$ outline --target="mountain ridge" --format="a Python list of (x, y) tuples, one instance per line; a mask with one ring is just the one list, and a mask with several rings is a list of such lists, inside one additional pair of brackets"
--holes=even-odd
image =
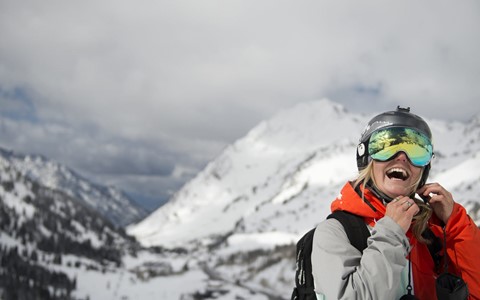
[(0, 159), (8, 161), (20, 172), (33, 180), (38, 182), (47, 187), (63, 191), (68, 195), (82, 202), (86, 205), (98, 211), (109, 219), (113, 224), (123, 227), (127, 225), (138, 221), (147, 215), (146, 210), (129, 198), (126, 194), (114, 187), (100, 185), (89, 180), (75, 171), (62, 164), (49, 159), (42, 155), (28, 154), (23, 154), (0, 148)]
[(5, 299), (70, 299), (72, 293), (77, 287), (77, 275), (73, 275), (83, 268), (99, 271), (115, 270), (122, 266), (124, 254), (135, 252), (139, 245), (120, 228), (116, 226), (100, 213), (60, 190), (47, 187), (22, 174), (11, 161), (0, 159), (0, 298)]

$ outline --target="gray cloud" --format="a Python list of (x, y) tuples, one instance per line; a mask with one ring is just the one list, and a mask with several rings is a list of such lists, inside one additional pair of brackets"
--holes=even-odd
[(387, 2), (377, 0), (361, 1), (305, 1), (301, 3), (288, 1), (186, 1), (174, 2), (160, 1), (143, 4), (113, 1), (86, 1), (70, 3), (55, 0), (40, 4), (33, 1), (1, 1), (0, 6), (0, 110), (2, 134), (1, 145), (26, 152), (38, 152), (94, 175), (114, 181), (112, 174), (118, 174), (125, 184), (140, 190), (147, 190), (148, 182), (162, 180), (165, 189), (181, 184), (180, 174), (191, 176), (219, 153), (225, 145), (242, 136), (259, 122), (279, 110), (299, 102), (328, 97), (353, 111), (368, 112), (374, 107), (379, 110), (390, 109), (402, 104), (427, 117), (467, 121), (475, 112), (480, 94), (480, 76), (479, 3), (473, 0), (454, 3), (446, 0)]

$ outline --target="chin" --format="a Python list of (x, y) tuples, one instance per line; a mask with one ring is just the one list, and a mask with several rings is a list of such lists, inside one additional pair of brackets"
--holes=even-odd
[(410, 189), (405, 188), (401, 187), (403, 188), (396, 188), (390, 189), (385, 192), (385, 194), (393, 198), (397, 197), (398, 196), (407, 196), (411, 194), (411, 193)]

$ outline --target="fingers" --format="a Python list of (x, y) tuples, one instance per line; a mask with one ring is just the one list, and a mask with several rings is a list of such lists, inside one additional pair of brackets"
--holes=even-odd
[[(392, 200), (393, 205), (400, 207), (405, 211), (409, 211), (409, 209), (415, 206), (415, 208), (419, 208), (418, 207), (413, 199), (408, 198), (410, 197), (402, 196), (398, 196)], [(415, 211), (414, 216), (418, 211), (420, 209), (412, 209), (412, 212)]]
[(400, 200), (400, 199), (404, 197), (402, 196), (398, 196), (392, 200), (392, 202), (396, 202)]
[(452, 194), (442, 186), (437, 183), (430, 183), (425, 185), (417, 191), (423, 195), (429, 195), (430, 197), (429, 203), (431, 206), (435, 214), (446, 224), (453, 210), (454, 202)]
[(430, 183), (425, 185), (416, 192), (424, 196), (429, 196), (433, 201), (441, 199), (441, 195), (442, 196), (447, 200), (453, 202), (453, 198), (451, 193), (444, 188), (444, 187), (437, 183)]
[(396, 223), (400, 225), (404, 231), (404, 232), (408, 231), (412, 221), (414, 215), (418, 213), (420, 209), (414, 201), (408, 197), (404, 196), (399, 196), (392, 200), (387, 206), (386, 215), (393, 219)]
[(405, 202), (404, 201), (404, 205), (406, 205), (405, 211), (413, 218), (420, 210), (420, 209), (416, 203), (411, 199), (410, 199)]
[(414, 204), (410, 201), (406, 201), (402, 204), (406, 204), (406, 209), (404, 210), (407, 210)]

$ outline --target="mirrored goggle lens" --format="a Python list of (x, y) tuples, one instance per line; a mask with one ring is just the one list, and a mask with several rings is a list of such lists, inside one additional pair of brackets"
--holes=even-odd
[(369, 154), (373, 159), (381, 161), (386, 161), (394, 157), (397, 153), (402, 151), (406, 154), (413, 165), (420, 167), (426, 166), (430, 162), (433, 155), (433, 149), (430, 139), (423, 134), (411, 128), (394, 127), (376, 131), (371, 135), (368, 147)]

